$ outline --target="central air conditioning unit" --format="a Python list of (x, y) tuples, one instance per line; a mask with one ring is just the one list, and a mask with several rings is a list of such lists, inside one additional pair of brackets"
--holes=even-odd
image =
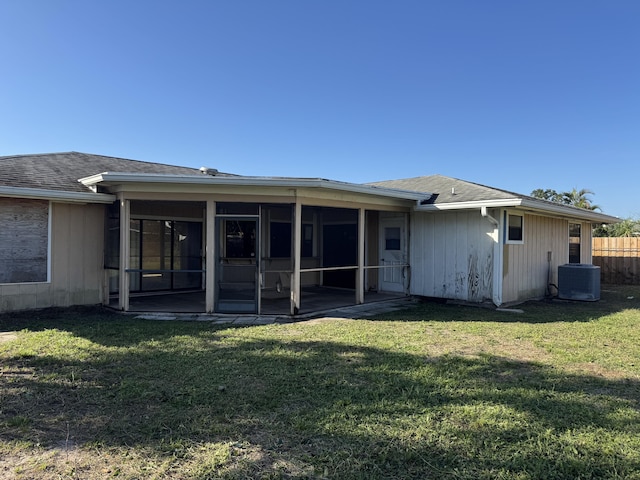
[(567, 300), (596, 301), (600, 300), (600, 267), (587, 264), (566, 264), (558, 267), (558, 298)]

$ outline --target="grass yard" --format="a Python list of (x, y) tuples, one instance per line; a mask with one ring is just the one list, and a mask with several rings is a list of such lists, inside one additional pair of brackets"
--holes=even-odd
[(124, 479), (432, 479), (640, 479), (640, 287), (605, 287), (599, 303), (528, 303), (521, 314), (478, 308), (426, 303), (409, 310), (371, 320), (325, 320), (242, 328), (191, 322), (144, 321), (100, 310), (84, 309), (0, 316), (0, 332), (16, 332), (0, 344), (0, 477), (7, 479), (113, 478)]

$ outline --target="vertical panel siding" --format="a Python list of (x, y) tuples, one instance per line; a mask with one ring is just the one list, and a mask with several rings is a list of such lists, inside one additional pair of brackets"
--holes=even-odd
[[(504, 303), (517, 302), (544, 297), (547, 291), (548, 283), (557, 284), (557, 267), (568, 262), (568, 221), (560, 219), (531, 215), (525, 215), (525, 223), (524, 227), (525, 237), (524, 244), (508, 244), (503, 246), (504, 257), (503, 298)], [(547, 260), (547, 252), (551, 252), (551, 264)]]
[(593, 252), (592, 245), (592, 233), (593, 227), (591, 223), (583, 222), (581, 225), (581, 263), (588, 264), (592, 264), (593, 260), (592, 253)]
[(98, 205), (77, 205), (54, 203), (51, 210), (52, 223), (50, 243), (51, 247), (51, 282), (0, 285), (0, 312), (57, 306), (65, 306), (87, 304), (96, 304), (102, 302), (104, 206)]
[(493, 240), (490, 236), (494, 229), (490, 222), (482, 217), (478, 211), (466, 211), (464, 212), (417, 212), (412, 216), (411, 247), (411, 293), (417, 295), (477, 302), (490, 299), (492, 295)]
[(102, 281), (104, 210), (103, 206), (60, 204), (54, 204), (53, 215), (52, 250), (53, 254), (52, 273), (53, 305), (63, 306), (100, 303), (102, 299)]

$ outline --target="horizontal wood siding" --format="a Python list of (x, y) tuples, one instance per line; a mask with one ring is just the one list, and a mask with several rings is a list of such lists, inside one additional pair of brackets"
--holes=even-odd
[(0, 312), (60, 306), (83, 305), (102, 303), (104, 206), (98, 205), (77, 205), (54, 203), (52, 207), (51, 250), (51, 283), (24, 283), (5, 285), (0, 285)]
[[(524, 244), (507, 244), (503, 246), (503, 303), (510, 303), (542, 298), (546, 295), (548, 283), (557, 284), (557, 266), (568, 263), (568, 221), (564, 220), (534, 215), (525, 215), (524, 223)], [(549, 264), (547, 252), (551, 252), (551, 264)]]
[(492, 298), (493, 243), (491, 236), (494, 226), (481, 216), (479, 211), (466, 211), (464, 212), (441, 212), (435, 213), (415, 212), (411, 220), (410, 254), (411, 258), (411, 280), (410, 293), (416, 295), (479, 302)]
[(627, 237), (604, 237), (604, 238), (592, 238), (593, 250), (593, 264), (601, 267), (601, 283), (635, 285), (640, 285), (640, 239)]

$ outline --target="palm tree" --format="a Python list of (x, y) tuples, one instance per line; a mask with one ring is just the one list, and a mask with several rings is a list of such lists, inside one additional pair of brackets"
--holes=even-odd
[(587, 196), (595, 193), (587, 189), (578, 190), (574, 188), (569, 192), (562, 192), (562, 203), (589, 210), (601, 210), (600, 207), (591, 203), (591, 199)]
[(559, 193), (555, 190), (551, 189), (536, 189), (531, 192), (532, 197), (546, 200), (551, 201), (557, 203), (564, 203), (563, 198), (563, 194)]
[(596, 237), (640, 237), (640, 219), (626, 218), (618, 223), (601, 225), (594, 229), (593, 236)]

